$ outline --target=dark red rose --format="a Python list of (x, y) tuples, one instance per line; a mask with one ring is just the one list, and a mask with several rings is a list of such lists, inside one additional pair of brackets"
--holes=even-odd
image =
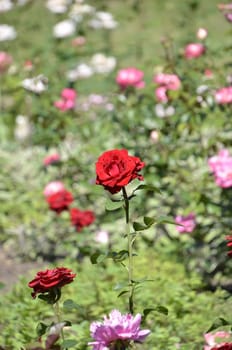
[(70, 211), (70, 218), (72, 223), (75, 227), (78, 232), (80, 232), (81, 231), (83, 227), (88, 226), (94, 222), (95, 218), (95, 216), (93, 212), (88, 210), (84, 211), (82, 211), (76, 208), (71, 208)]
[[(232, 235), (227, 235), (226, 238), (227, 242), (228, 240), (227, 247), (229, 247), (231, 249), (232, 249)], [(228, 254), (228, 256), (232, 257), (232, 250), (231, 250), (226, 254)]]
[(138, 172), (146, 165), (137, 157), (128, 155), (128, 151), (124, 149), (120, 150), (115, 150), (105, 151), (98, 159), (96, 166), (96, 184), (104, 186), (104, 188), (113, 194), (119, 192), (122, 188), (128, 184), (134, 179), (136, 178), (143, 181), (143, 177)]
[(71, 283), (75, 277), (77, 275), (71, 272), (73, 271), (64, 267), (56, 267), (58, 268), (38, 272), (33, 280), (28, 283), (28, 286), (34, 290), (31, 297), (35, 298), (38, 293), (46, 293), (50, 291), (51, 289), (56, 288), (60, 288), (67, 284)]
[(73, 197), (71, 193), (64, 189), (65, 190), (61, 190), (47, 197), (46, 200), (48, 202), (50, 209), (54, 211), (58, 214), (59, 214), (63, 211), (68, 209), (69, 205), (74, 201)]
[(211, 348), (211, 350), (232, 350), (232, 343), (223, 343), (220, 347), (220, 344), (219, 344), (215, 347)]

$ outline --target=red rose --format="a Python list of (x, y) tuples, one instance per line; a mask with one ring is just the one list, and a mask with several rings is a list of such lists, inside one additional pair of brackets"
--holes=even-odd
[(128, 184), (134, 179), (136, 178), (143, 181), (143, 177), (138, 172), (146, 165), (137, 157), (128, 155), (128, 151), (124, 149), (121, 150), (112, 150), (104, 152), (98, 159), (96, 166), (96, 172), (97, 176), (96, 180), (96, 184), (104, 186), (104, 188), (113, 194), (119, 192), (122, 188)]
[(38, 272), (33, 280), (28, 283), (29, 287), (34, 289), (33, 294), (32, 292), (32, 297), (35, 298), (38, 293), (44, 293), (48, 292), (53, 288), (60, 288), (67, 284), (71, 283), (77, 274), (72, 273), (72, 270), (62, 267), (57, 267), (57, 268), (50, 270), (46, 269), (48, 270)]
[(211, 348), (211, 350), (232, 350), (232, 343), (223, 343), (220, 347), (220, 344), (219, 344), (215, 347)]
[(44, 166), (47, 166), (58, 163), (60, 160), (60, 155), (56, 153), (49, 155), (44, 158), (43, 162)]
[(79, 232), (81, 231), (83, 227), (88, 226), (94, 222), (95, 218), (94, 214), (93, 212), (88, 210), (84, 211), (82, 211), (76, 208), (71, 208), (70, 213), (70, 217), (72, 224), (77, 228), (75, 229)]
[(68, 209), (69, 205), (74, 201), (73, 197), (71, 193), (64, 189), (65, 190), (61, 190), (47, 197), (46, 200), (49, 205), (50, 209), (54, 211), (58, 214), (59, 214), (63, 211)]

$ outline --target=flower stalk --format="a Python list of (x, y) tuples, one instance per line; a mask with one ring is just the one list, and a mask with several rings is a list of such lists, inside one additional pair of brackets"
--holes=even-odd
[(128, 241), (128, 274), (129, 294), (129, 311), (132, 315), (134, 312), (134, 305), (133, 296), (134, 292), (133, 283), (133, 243), (134, 241), (131, 234), (130, 229), (130, 219), (129, 204), (129, 200), (125, 187), (122, 188), (122, 189), (124, 201), (124, 205), (126, 220), (126, 234)]

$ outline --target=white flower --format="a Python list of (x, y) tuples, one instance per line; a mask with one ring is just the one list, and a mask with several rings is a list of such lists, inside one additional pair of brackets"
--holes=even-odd
[(15, 138), (19, 141), (23, 141), (27, 139), (31, 136), (32, 132), (32, 127), (27, 116), (22, 115), (18, 115), (16, 118), (16, 123), (14, 131)]
[(201, 85), (197, 87), (196, 92), (198, 95), (202, 95), (203, 94), (208, 90), (209, 90), (209, 87), (206, 85)]
[(73, 35), (74, 33), (75, 35), (76, 28), (76, 24), (71, 20), (65, 20), (56, 24), (53, 28), (53, 33), (54, 37), (59, 38), (65, 38)]
[(5, 12), (11, 10), (13, 7), (13, 2), (12, 4), (11, 0), (0, 0), (0, 13), (3, 12)]
[(166, 109), (163, 104), (156, 104), (155, 107), (155, 112), (157, 116), (158, 117), (160, 118), (169, 117), (175, 114), (175, 108), (172, 106), (168, 106)]
[(71, 82), (73, 82), (77, 80), (78, 79), (84, 79), (88, 78), (94, 74), (93, 69), (88, 65), (84, 63), (82, 63), (72, 70), (68, 71), (66, 75), (68, 80)]
[(208, 33), (206, 29), (204, 28), (200, 28), (197, 30), (197, 34), (196, 35), (199, 40), (203, 40), (207, 37)]
[(96, 17), (89, 21), (89, 26), (95, 29), (105, 28), (106, 29), (114, 29), (116, 28), (118, 24), (114, 19), (111, 13), (100, 11), (98, 12), (96, 12), (95, 16)]
[(78, 15), (83, 15), (90, 14), (94, 13), (95, 9), (94, 7), (87, 4), (74, 4), (71, 9), (70, 14), (71, 17)]
[(91, 65), (96, 73), (108, 73), (110, 72), (115, 68), (116, 64), (116, 59), (113, 57), (106, 57), (105, 55), (101, 53), (98, 53), (94, 55), (91, 60)]
[(0, 42), (3, 41), (12, 40), (16, 38), (17, 36), (17, 34), (13, 26), (10, 26), (6, 24), (0, 24)]
[(22, 85), (25, 89), (33, 92), (39, 94), (47, 90), (48, 86), (48, 80), (45, 76), (41, 75), (40, 75), (33, 78), (28, 78), (22, 81)]
[(58, 14), (65, 13), (67, 11), (68, 7), (69, 3), (70, 5), (70, 0), (48, 0), (46, 4), (46, 6), (51, 12), (56, 13), (60, 13)]

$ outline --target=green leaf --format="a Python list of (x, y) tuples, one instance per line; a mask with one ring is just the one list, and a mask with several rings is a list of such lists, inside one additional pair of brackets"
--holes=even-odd
[(137, 191), (138, 190), (142, 190), (144, 189), (148, 191), (158, 192), (159, 194), (163, 194), (162, 193), (158, 187), (152, 185), (142, 184), (140, 185), (135, 189), (134, 189), (133, 193)]
[(129, 291), (127, 290), (123, 290), (125, 291), (120, 292), (117, 297), (118, 297), (118, 298), (127, 293), (129, 293)]
[(122, 250), (118, 252), (110, 252), (108, 255), (108, 257), (113, 259), (116, 262), (121, 262), (128, 258), (129, 254), (127, 250)]
[(113, 211), (118, 209), (122, 207), (124, 203), (123, 201), (113, 201), (109, 199), (108, 199), (105, 204), (105, 209), (109, 211)]
[(144, 220), (143, 218), (145, 225), (147, 225), (149, 227), (155, 223), (157, 221), (153, 218), (149, 217), (144, 217)]
[(168, 315), (168, 309), (165, 307), (161, 305), (158, 306), (153, 310), (156, 311), (162, 314), (167, 315)]
[(2, 282), (0, 282), (0, 289), (3, 289), (5, 286), (6, 285)]
[(39, 337), (40, 337), (45, 334), (47, 330), (49, 327), (49, 326), (42, 322), (38, 323), (38, 324), (36, 328), (36, 332), (38, 336)]
[(219, 318), (215, 320), (208, 330), (205, 332), (208, 333), (220, 327), (230, 325), (230, 322), (229, 322), (223, 318), (221, 317), (219, 317)]
[(99, 252), (97, 252), (93, 254), (90, 257), (91, 263), (93, 264), (97, 264), (103, 262), (107, 257), (107, 255)]
[(133, 227), (135, 231), (140, 231), (148, 229), (146, 228), (148, 227), (138, 222), (134, 222), (133, 225)]
[(70, 348), (76, 345), (77, 343), (77, 341), (73, 339), (66, 339), (61, 345), (62, 349), (65, 349)]
[(65, 300), (63, 303), (63, 307), (68, 310), (76, 309), (80, 309), (81, 307), (80, 305), (76, 304), (73, 300), (69, 299)]
[(176, 224), (172, 217), (166, 216), (159, 216), (161, 217), (157, 218), (156, 224), (160, 224), (165, 223), (176, 225)]

